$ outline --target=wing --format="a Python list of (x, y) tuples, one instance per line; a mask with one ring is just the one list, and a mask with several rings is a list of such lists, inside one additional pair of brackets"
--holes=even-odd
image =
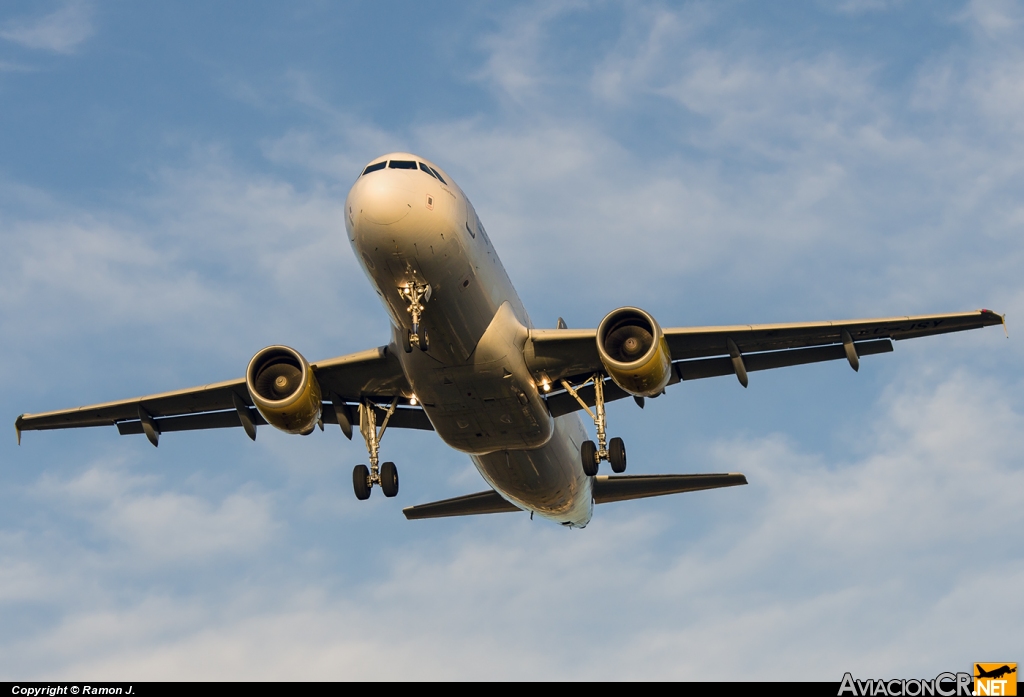
[[(144, 433), (146, 421), (155, 428), (156, 433), (242, 426), (246, 411), (253, 425), (263, 425), (267, 423), (253, 406), (244, 378), (118, 401), (37, 414), (23, 414), (15, 423), (19, 444), (22, 431), (116, 425), (121, 434)], [(406, 406), (411, 390), (397, 359), (386, 346), (311, 364), (325, 398), (332, 401), (323, 408), (323, 422), (338, 423), (336, 407), (368, 398), (389, 402), (396, 397)], [(388, 427), (433, 429), (422, 408), (398, 407)], [(358, 424), (358, 410), (345, 410), (353, 424)]]
[[(1005, 316), (983, 309), (975, 312), (824, 322), (673, 328), (663, 330), (673, 362), (673, 373), (669, 383), (735, 373), (745, 385), (747, 372), (845, 358), (857, 370), (860, 357), (892, 351), (892, 341), (973, 329), (1005, 323)], [(596, 329), (533, 329), (525, 349), (528, 364), (533, 372), (555, 383), (562, 379), (581, 380), (603, 370), (596, 346)], [(581, 408), (575, 398), (564, 392), (556, 392), (548, 398), (549, 407), (555, 416)], [(605, 388), (606, 402), (630, 396), (609, 381)], [(579, 391), (581, 398), (593, 405), (593, 390), (592, 386)]]

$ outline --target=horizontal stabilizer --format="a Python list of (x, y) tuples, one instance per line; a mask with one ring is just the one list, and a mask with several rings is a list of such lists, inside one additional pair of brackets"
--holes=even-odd
[[(718, 474), (642, 475), (598, 476), (593, 479), (593, 494), (595, 503), (604, 503), (748, 484), (745, 475), (737, 473)], [(501, 497), (497, 492), (492, 490), (405, 508), (402, 513), (410, 520), (507, 512), (513, 512), (521, 510)]]
[(594, 500), (597, 504), (709, 489), (748, 484), (745, 475), (738, 473), (725, 473), (721, 474), (695, 474), (596, 476), (593, 487)]
[(491, 490), (483, 492), (405, 508), (403, 512), (407, 519), (412, 520), (428, 518), (459, 516), (520, 511), (520, 509), (502, 498), (497, 492)]

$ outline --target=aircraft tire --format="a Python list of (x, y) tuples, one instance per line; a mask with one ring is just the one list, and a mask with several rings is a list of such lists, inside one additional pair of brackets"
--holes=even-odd
[(587, 476), (596, 476), (598, 472), (599, 464), (597, 460), (597, 449), (596, 445), (593, 441), (587, 440), (581, 446), (581, 461), (584, 471)]
[(369, 474), (369, 470), (366, 465), (360, 464), (355, 467), (353, 471), (353, 486), (355, 495), (358, 500), (365, 500), (370, 497), (371, 489), (368, 482)]
[(406, 353), (412, 353), (411, 334), (411, 330), (406, 330), (403, 336), (403, 348)]
[(626, 451), (622, 438), (612, 438), (609, 444), (609, 461), (612, 469), (617, 475), (625, 472), (627, 463), (626, 458)]
[(420, 350), (426, 352), (429, 347), (429, 342), (426, 330), (422, 322), (418, 326), (417, 338), (418, 336), (418, 343)]
[(398, 494), (399, 486), (399, 479), (396, 465), (392, 462), (386, 462), (382, 464), (380, 471), (381, 489), (386, 497), (393, 497)]

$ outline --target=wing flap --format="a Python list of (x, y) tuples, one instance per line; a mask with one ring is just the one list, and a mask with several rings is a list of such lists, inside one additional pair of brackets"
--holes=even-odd
[[(846, 360), (846, 353), (842, 345), (827, 346), (759, 353), (743, 354), (744, 367), (749, 372), (834, 360)], [(678, 375), (683, 380), (690, 380), (734, 374), (732, 359), (725, 357), (681, 361), (675, 364)], [(854, 342), (858, 356), (874, 355), (893, 351), (892, 343), (889, 339)]]
[[(153, 419), (156, 431), (162, 433), (235, 427), (242, 427), (238, 413), (234, 410)], [(144, 433), (142, 422), (137, 420), (115, 422), (120, 435), (140, 434)], [(255, 409), (249, 408), (250, 415), (255, 425), (259, 426), (267, 423)]]
[[(238, 427), (243, 427), (236, 410), (232, 410), (180, 416), (156, 418), (154, 422), (158, 433)], [(426, 430), (433, 430), (433, 426), (421, 408), (396, 408), (388, 424), (389, 428), (396, 428)], [(116, 421), (117, 429), (121, 435), (141, 434), (145, 432), (140, 420)], [(337, 417), (330, 403), (323, 403), (322, 417), (324, 424), (337, 424)], [(260, 426), (268, 424), (255, 408), (249, 407), (250, 417), (255, 425)], [(359, 426), (359, 410), (352, 410), (353, 425)]]
[[(746, 371), (757, 371), (834, 360), (846, 360), (845, 348), (841, 345), (827, 346), (748, 354), (743, 355)], [(681, 380), (693, 380), (734, 374), (733, 362), (727, 357), (718, 357), (675, 362), (675, 374), (668, 384), (673, 384)], [(549, 410), (553, 417), (582, 410), (581, 406), (573, 396), (565, 391), (551, 393), (546, 399)], [(893, 350), (892, 342), (888, 339), (854, 342), (859, 357), (890, 352)], [(612, 402), (631, 396), (609, 379), (604, 380), (605, 402)], [(576, 391), (588, 406), (594, 406), (596, 400), (593, 385), (588, 385)]]
[(744, 475), (739, 473), (723, 473), (719, 474), (630, 475), (600, 475), (594, 478), (593, 493), (595, 503), (599, 504), (717, 488), (746, 485), (747, 481)]

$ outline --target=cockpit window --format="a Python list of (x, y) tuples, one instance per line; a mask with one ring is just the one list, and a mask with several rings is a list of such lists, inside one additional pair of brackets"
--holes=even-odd
[(431, 176), (435, 176), (430, 170), (430, 168), (426, 165), (420, 161), (419, 165), (419, 169), (424, 172)]
[(362, 174), (365, 175), (369, 173), (383, 169), (386, 165), (388, 161), (383, 161), (369, 165), (365, 168)]
[(391, 160), (389, 164), (389, 168), (394, 169), (411, 169), (415, 170), (417, 167), (416, 161)]
[(430, 169), (431, 171), (437, 178), (439, 180), (444, 184), (446, 184), (446, 181), (444, 179), (437, 170), (431, 167)]

